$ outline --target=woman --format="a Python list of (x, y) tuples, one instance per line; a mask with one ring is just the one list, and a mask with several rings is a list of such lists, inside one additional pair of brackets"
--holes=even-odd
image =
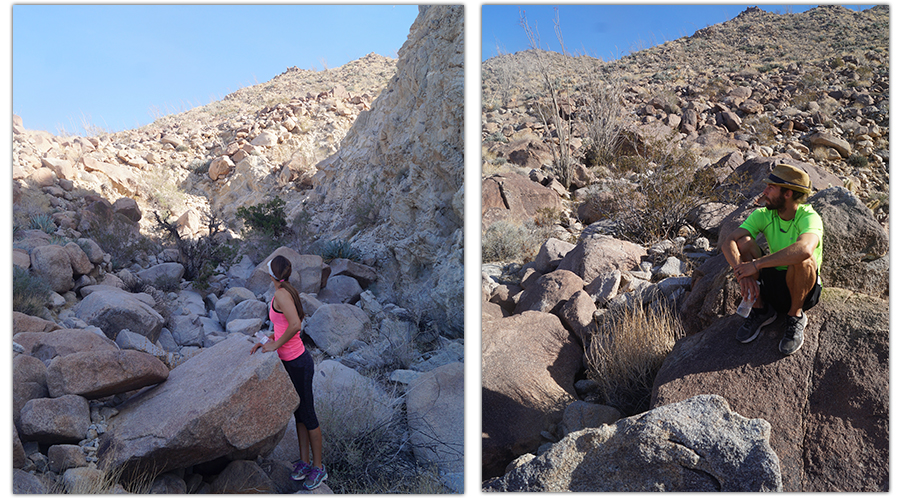
[[(260, 348), (265, 352), (277, 351), (300, 399), (300, 405), (295, 412), (296, 426), (301, 458), (293, 470), (292, 479), (299, 481), (304, 480), (304, 487), (309, 490), (317, 488), (327, 477), (322, 462), (322, 433), (315, 413), (313, 397), (312, 382), (314, 371), (314, 362), (310, 353), (306, 350), (299, 333), (304, 315), (298, 292), (288, 281), (292, 270), (290, 261), (282, 256), (276, 256), (268, 262), (269, 274), (276, 288), (269, 310), (269, 317), (273, 325), (274, 333), (266, 342), (254, 344), (251, 354)], [(312, 462), (310, 462), (310, 446), (312, 450)]]

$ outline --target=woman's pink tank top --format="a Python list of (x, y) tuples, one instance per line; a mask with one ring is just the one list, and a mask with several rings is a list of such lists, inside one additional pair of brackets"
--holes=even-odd
[[(289, 361), (295, 359), (304, 353), (305, 347), (298, 332), (277, 350), (280, 360)], [(274, 310), (274, 299), (270, 302), (269, 315), (270, 321), (272, 322), (274, 331), (274, 339), (277, 341), (286, 330), (290, 324), (284, 314)]]

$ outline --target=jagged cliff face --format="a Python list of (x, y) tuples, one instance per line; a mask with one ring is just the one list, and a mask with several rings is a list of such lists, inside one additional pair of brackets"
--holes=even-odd
[(363, 112), (343, 140), (338, 152), (319, 164), (315, 183), (319, 209), (313, 219), (322, 232), (348, 239), (365, 253), (375, 255), (381, 279), (390, 289), (381, 289), (400, 304), (434, 321), (434, 326), (446, 333), (461, 333), (463, 328), (463, 204), (464, 154), (463, 133), (464, 91), (463, 6), (433, 6), (422, 8), (406, 42), (399, 52), (396, 74), (368, 111)]

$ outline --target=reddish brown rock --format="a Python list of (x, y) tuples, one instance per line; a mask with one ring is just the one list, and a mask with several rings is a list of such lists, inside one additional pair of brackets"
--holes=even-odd
[(604, 235), (595, 234), (583, 238), (561, 261), (558, 270), (569, 270), (581, 277), (584, 282), (590, 283), (599, 275), (612, 270), (628, 271), (633, 269), (640, 263), (641, 259), (646, 253), (645, 249), (639, 245)]
[(560, 210), (561, 204), (558, 193), (520, 174), (509, 173), (489, 177), (482, 182), (482, 225), (485, 229), (495, 222), (502, 220), (518, 223), (534, 219), (539, 209), (546, 208)]
[(21, 438), (25, 441), (36, 441), (47, 444), (76, 443), (83, 439), (91, 423), (89, 405), (85, 398), (74, 395), (68, 395), (57, 398), (41, 398), (28, 401), (21, 410), (21, 424), (20, 428)]
[(147, 353), (131, 350), (104, 350), (95, 352), (89, 351), (72, 354), (55, 358), (48, 367), (48, 389), (51, 397), (58, 397), (67, 394), (77, 394), (89, 399), (96, 399), (122, 393), (163, 382), (167, 378), (169, 371), (159, 359)]
[(27, 402), (34, 399), (49, 397), (46, 378), (47, 372), (46, 365), (36, 358), (26, 355), (16, 355), (12, 363), (12, 392), (13, 398), (12, 405), (14, 425), (21, 427), (20, 412)]
[(17, 311), (13, 311), (13, 334), (21, 332), (48, 332), (60, 329), (60, 326), (55, 323), (38, 317), (32, 316)]
[(91, 331), (78, 329), (59, 329), (49, 332), (20, 332), (13, 337), (13, 341), (23, 346), (25, 353), (46, 362), (56, 357), (84, 351), (117, 350), (118, 348), (113, 341)]
[(785, 491), (888, 491), (889, 412), (887, 388), (889, 384), (889, 307), (885, 300), (829, 287), (823, 293), (821, 303), (807, 312), (809, 317), (803, 348), (787, 358), (777, 350), (783, 331), (783, 318), (766, 328), (754, 342), (742, 345), (733, 336), (743, 318), (734, 315), (721, 319), (700, 333), (680, 339), (657, 375), (651, 405), (657, 407), (686, 399), (698, 394), (718, 394), (726, 397), (734, 410), (749, 418), (763, 418), (772, 424), (771, 443), (780, 459)]
[(482, 334), (482, 471), (485, 478), (501, 475), (510, 461), (526, 452), (534, 452), (541, 441), (541, 432), (560, 421), (565, 407), (576, 399), (574, 384), (576, 374), (581, 368), (582, 350), (575, 337), (564, 328), (556, 315), (527, 310), (522, 314), (483, 323)]
[(524, 291), (512, 314), (519, 314), (525, 311), (556, 312), (561, 305), (576, 293), (583, 290), (584, 282), (578, 275), (566, 270), (557, 270), (542, 276)]

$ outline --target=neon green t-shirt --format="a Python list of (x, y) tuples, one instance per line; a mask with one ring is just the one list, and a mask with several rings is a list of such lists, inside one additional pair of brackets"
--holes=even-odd
[[(821, 269), (822, 259), (822, 245), (824, 233), (823, 225), (820, 215), (808, 204), (800, 204), (793, 220), (789, 221), (782, 220), (778, 215), (777, 210), (772, 210), (761, 208), (755, 210), (740, 227), (749, 231), (753, 239), (761, 232), (764, 234), (769, 246), (770, 253), (774, 253), (796, 242), (801, 234), (812, 233), (818, 236), (818, 244), (814, 250), (813, 255), (817, 265), (817, 269)], [(788, 266), (779, 266), (775, 269), (785, 270)]]

